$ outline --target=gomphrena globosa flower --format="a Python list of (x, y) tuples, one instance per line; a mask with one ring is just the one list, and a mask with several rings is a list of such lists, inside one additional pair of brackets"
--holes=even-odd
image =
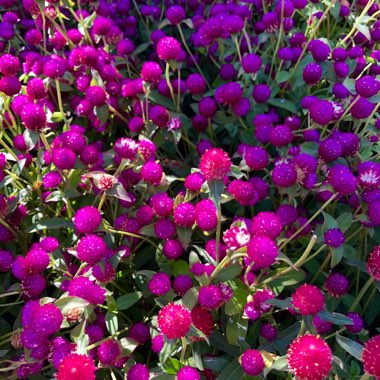
[(265, 365), (264, 360), (262, 355), (259, 351), (254, 349), (250, 349), (250, 350), (245, 351), (241, 357), (240, 356), (241, 365), (245, 373), (251, 376), (257, 376), (262, 372), (265, 367)]
[(201, 172), (206, 180), (222, 180), (226, 176), (229, 171), (231, 167), (231, 161), (227, 153), (223, 150), (219, 148), (213, 148), (208, 150), (202, 155), (201, 160), (199, 166)]
[(328, 376), (329, 373), (332, 368), (332, 356), (331, 349), (325, 341), (319, 337), (310, 334), (306, 334), (293, 341), (289, 347), (287, 354), (289, 367), (291, 371), (297, 378), (311, 380), (321, 380)]
[(302, 315), (316, 314), (324, 308), (325, 303), (324, 296), (321, 290), (316, 286), (308, 284), (305, 284), (298, 287), (292, 297), (292, 302), (293, 306), (299, 310)]
[(191, 314), (189, 310), (183, 306), (176, 304), (168, 304), (161, 309), (158, 315), (157, 322), (158, 320), (158, 326), (161, 332), (169, 339), (178, 339), (182, 337), (186, 336), (189, 331), (192, 322), (191, 318)]
[(377, 377), (380, 376), (380, 335), (376, 335), (370, 339), (365, 343), (362, 355), (363, 365), (364, 363), (364, 369), (367, 374)]
[(62, 361), (58, 369), (57, 376), (57, 380), (84, 380), (82, 379), (94, 380), (96, 368), (94, 362), (92, 358), (88, 356), (73, 353), (66, 356)]

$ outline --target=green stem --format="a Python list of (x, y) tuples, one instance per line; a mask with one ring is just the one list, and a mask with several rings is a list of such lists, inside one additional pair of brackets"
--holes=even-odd
[(362, 288), (360, 292), (355, 299), (351, 306), (349, 311), (354, 311), (367, 291), (374, 281), (373, 277), (370, 277)]

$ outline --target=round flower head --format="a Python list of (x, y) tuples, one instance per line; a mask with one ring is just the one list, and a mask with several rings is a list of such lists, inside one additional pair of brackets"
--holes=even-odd
[(161, 78), (162, 74), (162, 70), (159, 64), (155, 62), (147, 61), (149, 62), (144, 62), (141, 69), (141, 73), (140, 75), (143, 80), (147, 82), (154, 83), (158, 83)]
[(21, 84), (18, 78), (19, 77), (11, 77), (5, 76), (0, 79), (0, 92), (2, 92), (6, 95), (8, 96), (12, 96), (16, 95), (20, 92), (21, 88)]
[(38, 78), (33, 78), (28, 81), (26, 90), (29, 97), (30, 97), (34, 100), (39, 100), (43, 99), (46, 95), (45, 87), (43, 82), (42, 79)]
[(242, 97), (243, 91), (239, 83), (235, 82), (231, 82), (222, 85), (217, 88), (215, 92), (215, 98), (218, 103), (225, 105), (231, 105), (235, 103)]
[(380, 199), (379, 199), (369, 202), (368, 207), (368, 217), (371, 222), (376, 226), (380, 225)]
[(320, 40), (314, 40), (309, 43), (308, 48), (312, 55), (315, 61), (320, 62), (325, 61), (328, 57), (330, 53), (330, 48), (327, 44)]
[(369, 102), (366, 98), (358, 96), (360, 97), (356, 98), (352, 101), (355, 102), (352, 106), (350, 112), (353, 118), (360, 119), (365, 119), (369, 117), (375, 107), (375, 103), (373, 103)]
[(243, 57), (241, 64), (243, 69), (246, 73), (255, 73), (259, 71), (262, 65), (262, 61), (260, 57), (256, 54), (248, 54)]
[(169, 239), (164, 242), (162, 250), (163, 255), (169, 259), (175, 260), (181, 257), (184, 251), (180, 241), (173, 239)]
[(331, 247), (335, 248), (339, 248), (345, 241), (345, 237), (342, 231), (338, 228), (328, 229), (324, 234), (324, 243)]
[(210, 311), (205, 308), (201, 306), (197, 305), (192, 309), (191, 314), (192, 324), (199, 330), (207, 336), (208, 336), (212, 333), (214, 326), (214, 322), (211, 311)]
[(61, 362), (58, 369), (57, 376), (57, 380), (95, 380), (95, 374), (96, 368), (93, 359), (88, 356), (74, 353), (66, 356)]
[(255, 216), (253, 217), (252, 224), (250, 230), (253, 235), (266, 235), (272, 239), (276, 239), (281, 233), (282, 227), (281, 220), (275, 213), (271, 212), (260, 212)]
[(357, 185), (357, 181), (355, 177), (352, 173), (349, 168), (342, 164), (338, 164), (329, 169), (328, 175), (328, 179), (333, 189), (342, 195), (348, 195), (355, 192)]
[(161, 219), (154, 223), (154, 230), (155, 234), (158, 238), (166, 240), (172, 238), (176, 232), (176, 228), (174, 222), (171, 221), (173, 220), (167, 219)]
[(364, 346), (362, 357), (364, 367), (364, 371), (368, 374), (376, 377), (380, 376), (380, 335), (376, 335), (367, 341)]
[(73, 220), (75, 228), (82, 233), (90, 233), (98, 228), (102, 220), (100, 213), (96, 207), (90, 206), (86, 206), (79, 209), (76, 213)]
[(198, 301), (201, 306), (207, 309), (212, 310), (217, 309), (223, 302), (223, 295), (221, 289), (216, 285), (209, 285), (203, 287), (199, 290)]
[(50, 258), (48, 253), (40, 247), (36, 247), (28, 251), (25, 258), (27, 267), (28, 267), (29, 272), (34, 273), (39, 273), (45, 270), (48, 266), (50, 262)]
[(171, 285), (170, 276), (163, 272), (159, 272), (159, 273), (154, 274), (152, 278), (149, 282), (148, 287), (152, 294), (159, 296), (166, 294), (171, 288)]
[(369, 275), (375, 279), (376, 281), (380, 281), (380, 245), (379, 245), (374, 248), (370, 254), (366, 264), (366, 268)]
[(7, 272), (11, 267), (14, 260), (13, 256), (11, 252), (6, 250), (0, 250), (0, 272)]
[(291, 186), (295, 184), (297, 180), (297, 173), (294, 165), (292, 164), (285, 163), (281, 163), (277, 165), (273, 168), (272, 175), (272, 180), (275, 185), (279, 187), (287, 187)]
[(228, 185), (228, 192), (232, 194), (236, 200), (238, 202), (242, 205), (254, 205), (259, 199), (258, 194), (254, 186), (251, 182), (235, 179)]
[(380, 163), (370, 161), (366, 161), (359, 164), (357, 168), (358, 174), (358, 180), (361, 187), (365, 189), (374, 189), (380, 186)]
[(244, 147), (243, 156), (247, 165), (253, 170), (262, 170), (266, 168), (268, 164), (269, 160), (269, 156), (265, 148), (261, 147), (256, 147), (246, 146)]
[(53, 148), (52, 153), (52, 160), (55, 166), (59, 169), (64, 170), (68, 170), (72, 169), (75, 165), (76, 160), (76, 156), (74, 152), (67, 148), (61, 147), (63, 148)]
[(193, 286), (193, 281), (190, 276), (183, 274), (181, 274), (176, 277), (173, 282), (173, 288), (176, 293), (182, 296), (183, 295)]
[(358, 95), (363, 96), (361, 97), (369, 98), (377, 94), (380, 89), (380, 82), (373, 77), (368, 75), (363, 75), (362, 77), (356, 80), (355, 85), (355, 89)]
[(185, 336), (189, 332), (192, 321), (191, 320), (191, 314), (189, 310), (185, 307), (177, 304), (168, 304), (161, 309), (159, 313), (157, 318), (158, 326), (162, 333), (170, 339), (178, 339)]
[(141, 178), (146, 182), (156, 185), (160, 184), (161, 180), (162, 180), (163, 172), (161, 165), (157, 163), (154, 161), (150, 161), (145, 163), (142, 167), (141, 172)]
[(320, 289), (314, 285), (304, 284), (297, 288), (295, 292), (292, 297), (292, 304), (295, 308), (299, 309), (301, 315), (317, 314), (319, 312), (324, 308), (325, 304), (324, 296)]
[(273, 128), (272, 129), (270, 133), (270, 141), (274, 146), (279, 147), (283, 147), (291, 143), (293, 139), (293, 136), (291, 128), (287, 125), (283, 124), (280, 124)]
[(186, 18), (186, 14), (184, 8), (181, 6), (177, 5), (173, 5), (167, 9), (166, 14), (167, 19), (169, 20), (171, 24), (176, 25), (178, 24)]
[(278, 248), (274, 241), (268, 236), (263, 235), (261, 236), (256, 236), (252, 237), (247, 247), (247, 253), (249, 257), (254, 263), (253, 270), (257, 270), (267, 268), (271, 266), (275, 261), (278, 255)]
[(260, 328), (260, 335), (265, 339), (270, 342), (276, 339), (277, 335), (277, 330), (274, 326), (269, 323), (263, 323)]
[(265, 366), (264, 360), (262, 354), (257, 350), (251, 349), (246, 351), (245, 351), (241, 357), (240, 358), (241, 365), (245, 373), (251, 376), (257, 376), (264, 370)]
[(97, 355), (99, 360), (103, 365), (110, 366), (115, 364), (121, 355), (122, 353), (120, 344), (116, 341), (111, 339), (104, 342), (98, 347), (97, 351)]
[(138, 363), (138, 364), (133, 365), (129, 370), (127, 374), (127, 380), (149, 380), (149, 371), (147, 367), (145, 365), (141, 364)]
[(189, 366), (184, 366), (178, 371), (176, 376), (176, 380), (201, 380), (201, 377), (197, 369), (194, 368)]
[(164, 337), (162, 334), (159, 334), (152, 338), (152, 343), (151, 347), (154, 352), (156, 353), (160, 353), (163, 347), (165, 342)]
[(269, 300), (275, 298), (275, 296), (273, 292), (269, 289), (264, 289), (256, 292), (253, 297), (253, 301), (255, 309), (261, 313), (264, 313), (269, 311), (272, 307), (273, 306), (265, 302)]
[(206, 89), (206, 83), (202, 75), (195, 73), (190, 75), (189, 75), (186, 81), (187, 87), (191, 95), (198, 95), (204, 93)]
[(317, 123), (321, 125), (326, 125), (335, 119), (334, 107), (333, 106), (331, 102), (326, 100), (321, 100), (314, 102), (311, 106), (309, 110), (310, 114), (310, 117)]
[(301, 336), (294, 340), (289, 347), (287, 354), (288, 358), (288, 364), (291, 372), (299, 379), (316, 380), (321, 380), (327, 377), (332, 368), (332, 356), (331, 349), (325, 341), (319, 337), (309, 334)]
[(218, 221), (216, 208), (213, 202), (209, 199), (205, 199), (199, 202), (198, 202), (195, 208), (195, 220), (199, 228), (203, 231), (209, 231), (214, 230), (217, 226)]
[(362, 318), (359, 314), (353, 312), (349, 312), (348, 314), (347, 312), (347, 317), (348, 317), (352, 320), (352, 324), (348, 325), (345, 325), (346, 329), (353, 334), (356, 334), (362, 331), (364, 327), (364, 322)]
[(52, 304), (45, 304), (39, 307), (35, 312), (33, 316), (33, 324), (36, 331), (42, 335), (47, 336), (53, 334), (59, 330), (63, 319), (62, 313), (58, 307)]
[(174, 38), (172, 37), (168, 37), (164, 36), (166, 37), (161, 38), (158, 43), (156, 49), (158, 55), (160, 59), (165, 60), (174, 60), (177, 58), (181, 51), (181, 47), (180, 43)]
[(90, 234), (91, 235), (87, 235), (80, 240), (77, 247), (77, 253), (80, 260), (90, 264), (95, 264), (105, 257), (107, 248), (105, 243), (103, 239), (99, 236)]
[(106, 291), (98, 285), (92, 282), (88, 277), (78, 276), (71, 280), (67, 288), (67, 290), (70, 296), (74, 296), (82, 298), (86, 300), (90, 303), (94, 305), (101, 304), (105, 301), (105, 295)]
[(126, 138), (120, 138), (118, 139), (117, 139), (114, 145), (114, 149), (116, 154), (121, 158), (133, 160), (136, 156), (138, 149), (138, 143), (133, 140), (134, 139)]
[(260, 84), (255, 86), (252, 92), (252, 96), (254, 100), (258, 103), (263, 103), (267, 102), (271, 95), (271, 91), (270, 87), (266, 84)]
[(150, 203), (154, 211), (158, 217), (162, 217), (163, 218), (167, 217), (172, 213), (174, 204), (173, 200), (169, 197), (167, 193), (157, 193), (152, 196), (150, 200)]
[(195, 221), (195, 207), (190, 203), (184, 202), (186, 203), (180, 203), (175, 209), (173, 215), (174, 222), (180, 227), (184, 227), (191, 228), (193, 225)]
[(343, 295), (348, 291), (349, 285), (349, 281), (347, 277), (340, 273), (335, 272), (331, 272), (333, 273), (330, 273), (325, 282), (324, 286), (329, 295), (333, 297), (339, 297)]
[(21, 120), (27, 129), (34, 130), (39, 130), (43, 129), (46, 125), (47, 120), (45, 112), (43, 108), (37, 104), (32, 103), (28, 103), (24, 105), (21, 114)]
[(311, 86), (317, 84), (320, 80), (322, 76), (323, 72), (321, 67), (318, 63), (311, 62), (306, 65), (303, 72), (303, 78), (306, 83), (307, 84)]
[(327, 139), (321, 142), (318, 149), (318, 153), (321, 158), (326, 162), (331, 162), (335, 160), (341, 156), (343, 152), (342, 146), (340, 142), (332, 138), (327, 138)]
[(4, 75), (5, 76), (16, 76), (18, 72), (20, 69), (20, 62), (18, 58), (17, 57), (10, 54), (3, 54), (0, 58), (0, 73)]

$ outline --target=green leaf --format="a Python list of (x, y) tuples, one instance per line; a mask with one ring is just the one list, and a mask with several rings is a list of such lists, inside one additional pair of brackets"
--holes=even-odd
[(232, 315), (234, 316), (229, 316), (227, 320), (226, 331), (226, 335), (228, 343), (235, 345), (241, 340), (244, 340), (246, 336), (248, 328), (248, 319), (244, 319), (241, 315)]
[(109, 114), (109, 108), (107, 104), (106, 104), (99, 107), (97, 105), (95, 108), (95, 113), (99, 120), (101, 125), (105, 124), (107, 122)]
[(294, 285), (304, 280), (306, 276), (306, 273), (302, 270), (293, 270), (291, 271), (272, 281), (271, 280), (271, 285), (272, 287), (287, 286)]
[(337, 228), (338, 228), (338, 224), (337, 222), (332, 216), (325, 212), (322, 212), (324, 217), (324, 222), (322, 230), (325, 232), (330, 229)]
[(376, 104), (380, 103), (380, 91), (378, 94), (373, 96), (369, 98), (368, 97), (368, 101), (370, 101), (372, 103)]
[(194, 287), (192, 287), (185, 293), (182, 299), (182, 302), (183, 306), (184, 306), (190, 310), (192, 310), (197, 303), (198, 301), (198, 289)]
[(295, 103), (289, 100), (283, 99), (284, 98), (278, 99), (280, 98), (274, 98), (276, 99), (272, 99), (268, 100), (268, 103), (273, 106), (285, 109), (292, 113), (297, 113), (298, 111), (295, 105), (294, 106)]
[(164, 369), (166, 373), (174, 375), (178, 374), (177, 373), (181, 368), (181, 364), (178, 359), (173, 358), (169, 358), (165, 363), (163, 366)]
[(231, 280), (241, 274), (242, 268), (240, 264), (239, 263), (235, 263), (233, 264), (228, 266), (224, 268), (216, 275), (215, 279), (219, 282), (223, 282)]
[(136, 56), (144, 51), (149, 47), (151, 43), (149, 42), (144, 42), (146, 43), (139, 44), (139, 45), (134, 51), (132, 54), (132, 56)]
[(139, 344), (134, 340), (130, 338), (126, 337), (119, 340), (123, 350), (123, 354), (127, 356), (131, 355), (135, 349)]
[(362, 358), (363, 346), (360, 344), (348, 338), (344, 337), (339, 334), (336, 334), (336, 340), (339, 345), (346, 351), (351, 355), (360, 361), (362, 360)]
[(212, 199), (216, 207), (217, 207), (218, 209), (220, 201), (222, 192), (223, 194), (224, 188), (224, 181), (222, 180), (210, 180), (209, 182), (208, 180), (208, 185), (211, 199)]
[(337, 248), (331, 248), (332, 255), (331, 262), (331, 268), (333, 268), (340, 263), (343, 257), (344, 253), (344, 246), (341, 246)]
[(64, 218), (52, 218), (50, 219), (42, 220), (26, 228), (25, 231), (27, 233), (32, 233), (45, 229), (73, 229), (74, 226), (72, 221), (70, 221)]
[(231, 362), (231, 358), (226, 355), (222, 355), (224, 356), (205, 356), (203, 359), (203, 363), (205, 368), (208, 368), (214, 371), (222, 372), (230, 363)]
[(339, 227), (343, 233), (347, 231), (350, 227), (352, 223), (353, 219), (352, 213), (350, 212), (346, 212), (341, 214), (340, 214), (336, 221)]
[(174, 340), (167, 340), (165, 337), (165, 342), (163, 347), (161, 351), (160, 350), (159, 358), (161, 365), (165, 365), (164, 364), (169, 358), (171, 354), (174, 347)]
[(275, 306), (281, 309), (285, 309), (285, 310), (291, 307), (292, 307), (292, 300), (290, 297), (283, 300), (277, 299), (270, 299), (265, 302), (267, 304)]
[(237, 359), (233, 361), (232, 361), (216, 379), (217, 380), (236, 380), (243, 379), (244, 375), (244, 372), (238, 360)]
[(300, 145), (301, 149), (302, 152), (313, 156), (316, 157), (318, 156), (318, 152), (319, 144), (315, 142), (307, 142)]
[(111, 312), (107, 312), (106, 314), (105, 321), (107, 329), (111, 335), (115, 334), (118, 330), (118, 321), (117, 314)]
[(28, 151), (32, 150), (36, 145), (39, 140), (39, 134), (38, 132), (27, 129), (26, 128), (23, 134), (24, 140)]
[(290, 72), (286, 71), (281, 71), (277, 74), (276, 78), (276, 82), (278, 83), (282, 83), (288, 80), (291, 76)]
[(241, 350), (237, 347), (229, 344), (224, 335), (217, 331), (215, 331), (209, 336), (210, 344), (214, 347), (215, 347), (224, 352), (235, 357), (239, 356), (241, 354)]
[(318, 315), (322, 320), (333, 323), (333, 324), (345, 326), (343, 325), (352, 325), (353, 323), (352, 319), (342, 314), (337, 313), (329, 311), (325, 309), (318, 313)]
[(190, 243), (193, 231), (191, 228), (187, 228), (177, 227), (177, 234), (180, 242), (184, 249), (186, 249)]
[(63, 315), (64, 315), (71, 310), (75, 308), (83, 308), (89, 305), (89, 302), (82, 298), (78, 297), (68, 296), (64, 296), (59, 299), (54, 303), (61, 311)]
[(279, 357), (273, 362), (271, 366), (265, 368), (263, 372), (264, 376), (265, 377), (266, 377), (268, 373), (272, 370), (284, 371), (287, 370), (288, 366), (288, 361), (287, 356), (281, 356), (283, 357)]
[(118, 310), (126, 310), (139, 301), (139, 300), (142, 296), (142, 293), (138, 291), (138, 292), (133, 293), (129, 293), (124, 295), (120, 297), (116, 300)]
[(225, 308), (225, 313), (228, 315), (240, 314), (242, 312), (247, 301), (247, 291), (246, 286), (238, 279), (236, 279), (227, 283), (232, 288), (233, 292), (233, 297), (226, 303)]

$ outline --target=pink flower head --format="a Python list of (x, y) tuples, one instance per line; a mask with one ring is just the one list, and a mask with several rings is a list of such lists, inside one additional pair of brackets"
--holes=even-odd
[(317, 380), (322, 380), (327, 376), (332, 368), (332, 355), (331, 350), (327, 343), (322, 338), (309, 334), (300, 337), (293, 341), (288, 350), (288, 362), (290, 370), (298, 379)]
[(158, 315), (157, 322), (158, 320), (158, 326), (162, 333), (170, 339), (178, 339), (185, 336), (189, 332), (192, 321), (191, 320), (191, 314), (189, 310), (185, 307), (177, 304), (168, 304), (162, 308)]
[(363, 352), (362, 357), (365, 372), (377, 378), (380, 376), (380, 334), (373, 337), (365, 343)]
[(230, 169), (232, 164), (227, 152), (219, 148), (211, 148), (202, 155), (199, 167), (204, 177), (208, 180), (224, 179)]

